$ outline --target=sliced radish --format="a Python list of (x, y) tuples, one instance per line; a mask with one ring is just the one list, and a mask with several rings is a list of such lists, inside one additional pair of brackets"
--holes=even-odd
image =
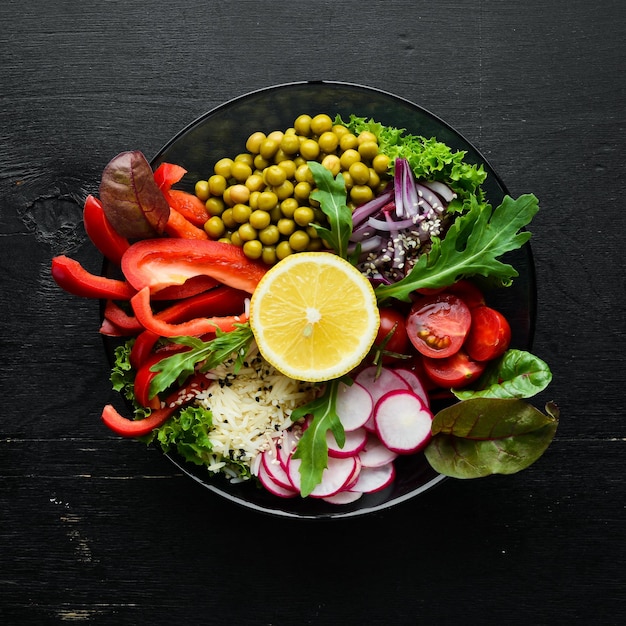
[(343, 447), (339, 446), (331, 430), (327, 430), (326, 438), (329, 456), (340, 458), (357, 455), (366, 445), (368, 433), (363, 427), (356, 430), (345, 432), (345, 442)]
[(383, 489), (392, 483), (395, 477), (395, 468), (391, 462), (379, 467), (373, 468), (362, 467), (357, 481), (349, 490), (366, 493), (372, 493)]
[(370, 433), (365, 448), (358, 454), (363, 468), (376, 468), (387, 464), (394, 460), (398, 455), (398, 453), (392, 451), (384, 445), (383, 445), (377, 435)]
[(324, 497), (321, 499), (332, 504), (340, 504), (338, 505), (348, 504), (354, 502), (360, 498), (363, 494), (362, 492), (350, 491), (342, 491), (330, 496)]
[(283, 431), (281, 437), (277, 442), (277, 457), (282, 467), (286, 471), (288, 461), (298, 442), (298, 438), (292, 429), (290, 428)]
[(261, 463), (267, 473), (275, 483), (287, 489), (293, 489), (287, 473), (277, 457), (277, 453), (270, 449), (269, 449), (261, 453)]
[[(333, 495), (341, 491), (352, 478), (357, 464), (356, 456), (349, 456), (351, 457), (339, 458), (329, 457), (327, 466), (322, 473), (322, 481), (314, 488), (309, 497), (321, 498)], [(301, 460), (292, 456), (288, 463), (288, 475), (293, 486), (298, 491), (300, 491), (300, 470)]]
[[(409, 386), (407, 382), (392, 370), (387, 368), (380, 369), (380, 373), (376, 366), (369, 366), (359, 372), (354, 381), (363, 386), (370, 394), (375, 405), (381, 397), (390, 391), (402, 389), (403, 390), (408, 390)], [(372, 414), (364, 426), (369, 432), (375, 432), (375, 426)]]
[(344, 486), (343, 491), (347, 491), (352, 489), (358, 479), (362, 466), (359, 456), (355, 456), (355, 467), (353, 472), (350, 478), (349, 478)]
[(377, 433), (382, 443), (391, 450), (400, 454), (406, 454), (417, 452), (427, 444), (431, 436), (432, 414), (420, 398), (410, 391), (395, 390), (385, 394), (377, 403), (374, 412), (374, 419)]
[(276, 483), (267, 471), (264, 464), (260, 463), (258, 470), (258, 478), (262, 485), (271, 493), (279, 497), (286, 498), (294, 497), (299, 494), (293, 487), (287, 488)]
[(418, 376), (414, 372), (404, 368), (398, 368), (393, 371), (398, 375), (408, 384), (410, 389), (423, 400), (426, 405), (430, 406), (429, 398), (424, 386)]
[(373, 411), (374, 403), (371, 395), (365, 387), (355, 381), (351, 386), (344, 383), (339, 383), (336, 404), (336, 410), (338, 415), (346, 432), (355, 430), (363, 426), (370, 417)]

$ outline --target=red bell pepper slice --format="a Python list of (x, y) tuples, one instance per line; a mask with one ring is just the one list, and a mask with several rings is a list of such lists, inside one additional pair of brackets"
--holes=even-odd
[(79, 262), (64, 255), (53, 257), (51, 271), (53, 278), (58, 285), (67, 292), (81, 297), (118, 300), (129, 300), (137, 291), (127, 282), (95, 275), (87, 271)]
[(144, 329), (137, 337), (130, 351), (129, 360), (132, 367), (137, 370), (145, 363), (151, 354), (153, 349), (160, 337), (158, 334)]
[(100, 201), (91, 194), (86, 199), (83, 212), (83, 220), (85, 229), (91, 241), (102, 254), (113, 263), (119, 265), (124, 252), (129, 248), (130, 244), (128, 240), (117, 233), (109, 221), (105, 214)]
[(169, 191), (174, 184), (180, 181), (187, 172), (187, 170), (180, 165), (168, 163), (162, 163), (154, 172), (154, 177), (155, 181), (162, 192)]
[(201, 228), (199, 228), (195, 225), (180, 212), (174, 208), (170, 206), (170, 213), (165, 227), (165, 231), (170, 237), (183, 239), (202, 240), (207, 240), (209, 235)]
[(121, 338), (122, 337), (128, 336), (128, 333), (122, 330), (117, 327), (111, 322), (105, 318), (102, 322), (99, 331), (104, 336)]
[(201, 201), (198, 197), (190, 193), (180, 190), (171, 189), (163, 193), (168, 201), (170, 208), (175, 210), (186, 218), (189, 222), (202, 229), (204, 225), (211, 217), (206, 208), (205, 203)]
[(150, 303), (150, 292), (149, 287), (143, 287), (131, 300), (131, 305), (138, 320), (146, 329), (163, 337), (188, 336), (198, 336), (213, 332), (219, 329), (224, 332), (229, 332), (235, 329), (237, 324), (243, 323), (248, 320), (246, 314), (209, 318), (203, 317), (190, 320), (185, 322), (172, 324), (155, 317), (152, 311)]
[(139, 368), (135, 376), (133, 386), (133, 391), (136, 399), (139, 404), (145, 407), (149, 407), (153, 409), (161, 409), (161, 402), (158, 396), (150, 397), (150, 382), (156, 376), (158, 372), (149, 369), (165, 357), (163, 355), (151, 354)]
[(162, 426), (176, 410), (192, 401), (196, 396), (210, 385), (210, 381), (203, 374), (197, 374), (189, 379), (183, 388), (170, 395), (166, 401), (164, 408), (154, 410), (146, 419), (134, 420), (123, 417), (112, 405), (108, 404), (103, 409), (101, 417), (106, 426), (119, 435), (125, 437), (140, 437), (148, 434), (154, 429)]
[(143, 326), (138, 321), (136, 317), (128, 315), (121, 307), (111, 300), (107, 300), (104, 311), (104, 318), (116, 327), (120, 331), (124, 334), (129, 335), (137, 334), (143, 330)]
[(151, 296), (153, 300), (179, 300), (197, 295), (213, 288), (221, 284), (216, 279), (203, 275), (191, 277), (181, 285), (172, 285), (161, 290)]
[(261, 262), (248, 259), (241, 248), (229, 243), (207, 240), (203, 241), (168, 238), (138, 241), (131, 246), (122, 257), (122, 269), (127, 280), (138, 292), (146, 286), (153, 293), (171, 285), (183, 284), (189, 278), (200, 275), (207, 275), (233, 288), (252, 293), (268, 268)]

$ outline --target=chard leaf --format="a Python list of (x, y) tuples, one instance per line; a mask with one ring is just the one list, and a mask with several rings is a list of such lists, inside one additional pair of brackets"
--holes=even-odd
[(501, 358), (490, 364), (483, 375), (477, 381), (475, 389), (461, 389), (452, 391), (457, 398), (464, 400), (477, 397), (500, 398), (529, 398), (544, 390), (552, 380), (552, 374), (548, 366), (543, 360), (528, 352), (515, 349), (508, 349)]
[(317, 189), (311, 193), (311, 198), (319, 202), (321, 209), (328, 219), (330, 229), (313, 224), (322, 239), (342, 258), (347, 259), (348, 255), (348, 244), (352, 231), (352, 214), (347, 204), (347, 194), (343, 176), (340, 172), (334, 179), (332, 173), (319, 163), (311, 160), (308, 165), (312, 173)]
[(163, 233), (170, 214), (169, 204), (154, 179), (154, 175), (149, 163), (140, 151), (131, 151), (121, 153), (112, 159), (104, 169), (99, 189), (99, 194), (103, 209), (113, 228), (122, 236), (134, 239), (140, 239), (154, 237)]
[(292, 457), (301, 459), (300, 469), (301, 483), (300, 489), (302, 497), (307, 497), (321, 481), (323, 472), (328, 463), (328, 448), (326, 438), (327, 431), (331, 430), (339, 446), (343, 447), (345, 443), (345, 432), (336, 410), (336, 403), (339, 383), (341, 379), (336, 379), (327, 383), (323, 395), (316, 399), (292, 412), (291, 419), (295, 421), (310, 414), (312, 419), (299, 441)]
[(539, 459), (552, 441), (558, 425), (559, 410), (552, 402), (546, 405), (547, 416), (521, 399), (477, 398), (457, 403), (439, 412), (433, 420), (431, 441), (425, 450), (426, 459), (438, 473), (456, 478), (476, 478), (496, 474), (513, 474), (526, 468)]
[(166, 357), (151, 367), (151, 371), (158, 372), (150, 384), (150, 397), (152, 398), (175, 382), (183, 384), (186, 379), (193, 374), (198, 364), (201, 371), (209, 371), (234, 355), (236, 359), (234, 371), (238, 371), (253, 339), (253, 335), (250, 327), (247, 323), (238, 325), (234, 331), (224, 332), (216, 328), (216, 338), (206, 342), (196, 337), (174, 337), (169, 340), (175, 343), (189, 347), (189, 350)]
[(538, 199), (532, 194), (526, 194), (515, 200), (507, 195), (495, 210), (489, 205), (473, 200), (468, 212), (455, 220), (442, 240), (433, 237), (431, 251), (419, 257), (413, 268), (405, 278), (393, 284), (379, 286), (375, 290), (379, 303), (390, 298), (407, 301), (414, 290), (421, 288), (438, 288), (450, 285), (462, 278), (477, 275), (494, 278), (504, 285), (508, 285), (519, 274), (512, 266), (499, 260), (503, 254), (521, 247), (530, 238), (531, 233), (522, 229), (529, 224), (538, 210)]

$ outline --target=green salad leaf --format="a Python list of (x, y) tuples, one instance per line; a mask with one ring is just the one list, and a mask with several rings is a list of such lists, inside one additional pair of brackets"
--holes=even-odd
[(515, 200), (507, 195), (497, 208), (474, 202), (467, 213), (458, 217), (450, 227), (443, 240), (433, 238), (431, 251), (419, 257), (409, 274), (396, 283), (378, 286), (375, 290), (379, 303), (390, 298), (407, 301), (412, 292), (420, 288), (437, 288), (449, 286), (461, 278), (478, 275), (497, 279), (506, 286), (519, 274), (512, 266), (499, 260), (503, 254), (521, 247), (531, 236), (530, 232), (522, 230), (532, 219), (538, 210), (538, 199), (532, 194), (526, 194)]
[(332, 380), (328, 382), (322, 395), (309, 403), (292, 411), (291, 420), (296, 421), (308, 415), (312, 416), (311, 422), (304, 432), (292, 457), (301, 459), (301, 464), (299, 469), (301, 478), (301, 497), (307, 497), (321, 481), (323, 472), (328, 462), (328, 448), (326, 439), (327, 431), (331, 430), (339, 446), (343, 447), (345, 443), (345, 432), (336, 410), (336, 404), (339, 381), (348, 382), (345, 378)]
[(152, 367), (152, 371), (158, 372), (150, 384), (150, 398), (177, 382), (182, 385), (186, 379), (194, 373), (196, 366), (200, 364), (200, 371), (206, 372), (235, 355), (235, 373), (240, 367), (253, 339), (252, 331), (248, 323), (236, 325), (235, 331), (224, 332), (217, 329), (215, 338), (209, 341), (204, 341), (196, 337), (188, 336), (174, 337), (169, 339), (174, 343), (189, 347), (189, 350), (164, 358)]
[(528, 352), (516, 349), (509, 349), (498, 359), (490, 364), (476, 383), (475, 388), (452, 390), (455, 396), (462, 400), (479, 397), (502, 398), (529, 398), (544, 390), (550, 383), (552, 379), (552, 374), (548, 365), (538, 357)]
[(332, 173), (320, 163), (315, 161), (308, 161), (308, 165), (314, 179), (317, 189), (311, 193), (311, 198), (319, 202), (322, 211), (328, 219), (330, 230), (317, 224), (313, 224), (321, 238), (342, 258), (347, 259), (348, 255), (348, 244), (352, 231), (352, 214), (350, 209), (347, 205), (347, 194), (343, 175), (339, 172), (334, 179)]
[(124, 343), (116, 347), (114, 351), (114, 362), (111, 368), (110, 375), (110, 380), (113, 390), (118, 392), (132, 405), (135, 419), (141, 419), (149, 416), (151, 412), (150, 408), (139, 405), (134, 394), (134, 380), (136, 372), (133, 369), (130, 360), (130, 355), (135, 339), (131, 338)]
[(386, 126), (371, 119), (351, 115), (346, 122), (339, 115), (334, 122), (345, 125), (354, 135), (367, 130), (377, 137), (381, 152), (390, 157), (392, 169), (396, 158), (406, 158), (416, 177), (427, 180), (439, 180), (448, 184), (459, 197), (458, 202), (453, 201), (449, 207), (449, 211), (461, 211), (472, 196), (482, 202), (484, 201), (484, 193), (481, 186), (487, 175), (482, 164), (478, 165), (465, 162), (466, 152), (453, 150), (446, 144), (436, 139), (406, 133), (404, 129)]
[(432, 429), (433, 437), (425, 450), (425, 456), (432, 467), (441, 474), (456, 478), (477, 478), (495, 474), (512, 474), (527, 468), (539, 458), (551, 443), (558, 425), (559, 410), (552, 402), (546, 405), (546, 415), (521, 399), (475, 398), (457, 403), (440, 411), (433, 420)]

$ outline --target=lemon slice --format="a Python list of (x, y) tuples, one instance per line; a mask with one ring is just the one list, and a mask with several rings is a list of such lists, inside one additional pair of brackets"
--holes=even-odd
[(266, 272), (253, 293), (250, 304), (250, 322), (259, 350), (264, 358), (284, 375), (297, 380), (313, 382), (329, 380), (339, 377), (356, 367), (367, 354), (376, 337), (380, 321), (376, 298), (370, 282), (351, 264), (337, 255), (327, 252), (303, 252), (287, 256)]

